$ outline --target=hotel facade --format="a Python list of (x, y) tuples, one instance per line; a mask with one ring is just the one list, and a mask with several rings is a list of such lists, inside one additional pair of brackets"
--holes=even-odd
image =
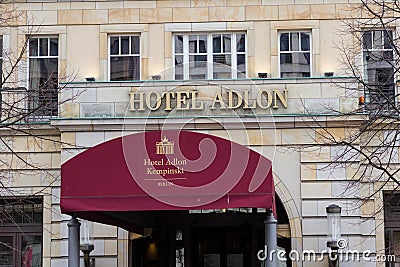
[[(1, 143), (0, 266), (68, 266), (68, 223), (72, 215), (94, 222), (94, 250), (90, 253), (97, 267), (182, 266), (263, 266), (256, 253), (264, 247), (264, 220), (269, 209), (273, 210), (278, 221), (277, 234), (278, 246), (292, 256), (286, 266), (328, 266), (328, 259), (302, 260), (303, 251), (315, 251), (317, 255), (327, 250), (327, 205), (336, 204), (341, 207), (341, 231), (348, 250), (371, 251), (369, 259), (342, 261), (341, 266), (400, 266), (399, 263), (379, 261), (381, 255), (399, 255), (400, 229), (398, 222), (398, 197), (384, 203), (385, 193), (396, 189), (395, 184), (379, 182), (379, 172), (372, 172), (370, 181), (361, 178), (360, 160), (340, 142), (357, 133), (370, 114), (359, 105), (377, 100), (347, 71), (338, 42), (354, 45), (354, 38), (348, 31), (344, 22), (368, 16), (354, 8), (361, 3), (355, 0), (270, 0), (38, 1), (10, 1), (2, 6), (18, 15), (0, 28), (3, 70)], [(394, 55), (393, 47), (373, 44), (386, 42), (387, 32), (396, 37), (397, 21), (393, 20), (390, 30), (364, 28), (363, 42), (371, 45), (371, 49)], [(354, 59), (365, 82), (388, 69), (384, 62), (368, 64), (361, 44)], [(27, 111), (37, 109), (18, 123), (6, 124), (14, 118), (6, 109), (15, 106)], [(397, 91), (393, 74), (385, 95), (394, 96)], [(396, 152), (383, 160), (399, 163), (399, 147)], [(13, 59), (20, 54), (16, 68), (11, 70)], [(376, 145), (385, 133), (382, 129), (377, 135)]]

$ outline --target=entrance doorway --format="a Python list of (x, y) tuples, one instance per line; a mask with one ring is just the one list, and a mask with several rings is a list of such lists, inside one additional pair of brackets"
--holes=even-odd
[[(265, 217), (265, 213), (252, 214), (226, 211), (225, 213), (194, 214), (186, 212), (170, 212), (170, 219), (173, 220), (172, 217), (179, 218), (174, 227), (169, 227), (158, 224), (158, 227), (151, 228), (146, 228), (147, 236), (140, 237), (131, 241), (131, 248), (132, 262), (131, 267), (181, 267), (185, 266), (198, 267), (238, 267), (259, 266), (259, 262), (256, 257), (257, 251), (263, 248), (264, 240), (264, 226), (263, 221)], [(164, 216), (165, 222), (169, 220)]]
[(247, 226), (237, 226), (233, 227), (210, 227), (196, 228), (192, 230), (192, 249), (191, 247), (192, 255), (192, 259), (193, 267), (238, 267), (251, 266), (252, 258), (251, 227)]
[[(144, 230), (143, 235), (131, 235), (130, 248), (129, 267), (256, 267), (260, 267), (261, 263), (257, 258), (257, 252), (264, 247), (264, 220), (266, 216), (265, 210), (250, 208), (237, 208), (239, 209), (188, 211), (166, 211), (152, 212), (151, 221)], [(278, 212), (278, 227), (288, 225), (288, 219), (285, 212), (278, 209), (282, 207), (279, 200), (277, 204)], [(290, 238), (278, 235), (278, 246), (290, 252)], [(291, 266), (289, 260), (286, 266)]]

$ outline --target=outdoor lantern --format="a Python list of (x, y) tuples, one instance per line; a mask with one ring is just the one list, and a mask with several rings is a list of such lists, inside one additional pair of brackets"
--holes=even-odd
[(161, 79), (161, 75), (157, 74), (158, 75), (151, 75), (151, 79), (154, 80), (160, 80)]
[(359, 105), (361, 106), (365, 104), (365, 97), (363, 96), (359, 96)]
[(266, 72), (259, 72), (258, 75), (259, 78), (267, 78), (268, 77), (268, 73)]
[(80, 249), (84, 255), (84, 266), (86, 267), (90, 267), (94, 266), (90, 263), (90, 255), (89, 257), (90, 252), (94, 250), (93, 233), (93, 222), (81, 219), (80, 243)]
[(331, 248), (338, 248), (338, 241), (341, 237), (341, 207), (335, 204), (330, 204), (326, 209), (328, 224), (328, 241), (327, 246)]

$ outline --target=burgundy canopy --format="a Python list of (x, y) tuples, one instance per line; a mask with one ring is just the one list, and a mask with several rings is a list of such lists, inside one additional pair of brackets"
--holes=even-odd
[(225, 139), (201, 133), (177, 130), (143, 132), (122, 137), (98, 145), (74, 157), (62, 165), (61, 174), (61, 209), (63, 213), (76, 213), (78, 217), (86, 218), (123, 227), (115, 213), (120, 212), (166, 210), (214, 209), (247, 207), (275, 209), (274, 190), (271, 161), (252, 150), (246, 147)]

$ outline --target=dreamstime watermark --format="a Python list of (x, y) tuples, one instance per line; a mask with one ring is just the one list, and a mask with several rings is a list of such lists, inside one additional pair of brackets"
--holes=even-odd
[(338, 242), (338, 250), (327, 249), (318, 252), (314, 250), (304, 250), (302, 251), (292, 250), (288, 253), (282, 249), (273, 250), (269, 250), (266, 244), (263, 249), (258, 251), (257, 256), (258, 260), (263, 261), (270, 261), (275, 258), (279, 261), (287, 261), (288, 259), (294, 262), (304, 261), (321, 262), (327, 257), (332, 261), (338, 260), (342, 262), (359, 262), (363, 261), (368, 262), (396, 262), (396, 255), (386, 255), (378, 254), (370, 250), (365, 250), (363, 251), (346, 249), (347, 247), (347, 241), (344, 239), (340, 239)]

